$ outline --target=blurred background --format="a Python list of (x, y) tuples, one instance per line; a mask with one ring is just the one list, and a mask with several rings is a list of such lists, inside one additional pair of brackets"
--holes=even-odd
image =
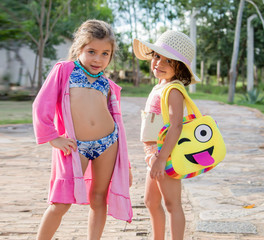
[(183, 31), (193, 39), (196, 45), (196, 58), (192, 67), (202, 81), (195, 88), (190, 90), (193, 98), (208, 99), (251, 106), (264, 112), (264, 23), (263, 19), (264, 11), (264, 0), (163, 0), (42, 0), (0, 0), (0, 100), (32, 100), (40, 88), (51, 68), (59, 60), (65, 60), (72, 42), (73, 33), (80, 25), (84, 21), (88, 19), (98, 19), (103, 20), (111, 24), (116, 34), (119, 50), (106, 72), (107, 76), (122, 86), (123, 90), (122, 94), (126, 96), (147, 96), (155, 81), (151, 74), (148, 62), (136, 60), (132, 50), (132, 44), (134, 37), (151, 42), (155, 42), (159, 35), (168, 29)]

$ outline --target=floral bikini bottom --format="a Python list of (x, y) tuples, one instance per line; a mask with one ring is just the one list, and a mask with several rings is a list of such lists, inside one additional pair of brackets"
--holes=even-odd
[(107, 136), (102, 138), (98, 140), (90, 141), (81, 141), (77, 140), (78, 152), (83, 155), (90, 160), (93, 160), (98, 157), (108, 148), (117, 141), (118, 137), (118, 128), (116, 122), (115, 124), (115, 128), (113, 132)]

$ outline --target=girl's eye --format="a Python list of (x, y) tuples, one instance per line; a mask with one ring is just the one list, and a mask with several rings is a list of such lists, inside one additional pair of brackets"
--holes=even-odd
[(159, 59), (161, 57), (157, 54), (154, 54), (154, 58)]
[(169, 59), (165, 60), (168, 61), (166, 62), (170, 64), (172, 61)]
[(110, 54), (108, 52), (104, 52), (103, 54), (104, 56), (108, 56)]
[(89, 54), (94, 54), (94, 51), (90, 51), (92, 50), (88, 51)]

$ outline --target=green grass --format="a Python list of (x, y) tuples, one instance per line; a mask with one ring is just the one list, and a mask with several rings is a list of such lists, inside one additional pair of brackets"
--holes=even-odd
[[(7, 124), (13, 124), (32, 123), (32, 101), (0, 101), (0, 125)], [(208, 86), (197, 84), (196, 91), (195, 93), (191, 93), (190, 96), (194, 99), (209, 100), (221, 102), (228, 104), (228, 88), (221, 86)], [(135, 87), (131, 84), (127, 83), (118, 83), (122, 88), (121, 96), (138, 97), (147, 97), (154, 85), (146, 84), (141, 84), (140, 87)], [(236, 90), (236, 92), (234, 100), (234, 104), (241, 105), (257, 109), (264, 113), (264, 104), (253, 104), (239, 103), (243, 95), (243, 89), (238, 87)]]
[[(198, 84), (196, 86), (196, 92), (194, 93), (190, 93), (190, 96), (194, 99), (208, 100), (222, 102), (228, 104), (228, 87), (226, 86), (204, 85)], [(141, 84), (139, 88), (135, 87), (131, 84), (127, 83), (118, 83), (122, 88), (122, 96), (139, 97), (147, 97), (151, 90), (153, 86), (154, 85), (148, 84)], [(245, 106), (258, 109), (259, 110), (263, 113), (264, 113), (264, 104), (254, 104), (240, 103), (241, 98), (242, 100), (244, 90), (242, 86), (238, 87), (237, 86), (236, 92), (234, 98), (234, 104), (242, 106)]]
[[(209, 100), (221, 102), (228, 104), (228, 96), (227, 94), (223, 95), (207, 94), (198, 92), (196, 93), (191, 93), (190, 96), (194, 99)], [(234, 98), (234, 104), (241, 106), (244, 106), (257, 109), (264, 113), (264, 104), (256, 104), (240, 103), (240, 99), (242, 98), (242, 94), (236, 94)]]
[(154, 85), (146, 84), (141, 84), (140, 87), (135, 87), (130, 83), (117, 83), (122, 87), (122, 91), (121, 92), (122, 96), (133, 97), (147, 97)]
[(0, 101), (0, 123), (1, 125), (6, 124), (15, 124), (28, 123), (32, 123), (32, 102), (30, 101)]

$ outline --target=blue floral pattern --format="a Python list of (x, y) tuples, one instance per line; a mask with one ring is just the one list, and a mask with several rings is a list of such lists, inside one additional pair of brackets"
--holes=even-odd
[(77, 140), (78, 151), (87, 158), (91, 160), (93, 160), (98, 157), (108, 148), (114, 143), (117, 141), (118, 137), (118, 128), (116, 122), (115, 124), (115, 128), (113, 132), (107, 136), (101, 139), (93, 141), (81, 141)]
[(75, 66), (70, 76), (70, 88), (78, 87), (79, 88), (92, 88), (96, 90), (101, 91), (103, 95), (107, 96), (110, 88), (110, 85), (107, 79), (102, 76), (101, 76), (95, 80), (97, 81), (90, 83), (87, 77), (83, 71), (82, 69), (81, 69), (77, 66)]

